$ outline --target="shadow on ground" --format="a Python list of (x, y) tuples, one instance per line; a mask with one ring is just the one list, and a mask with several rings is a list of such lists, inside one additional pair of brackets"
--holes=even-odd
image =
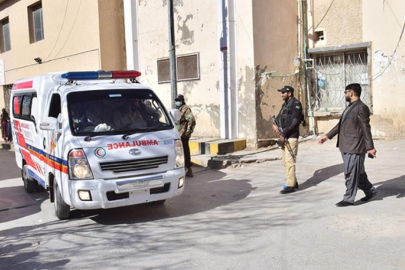
[(300, 190), (304, 190), (314, 186), (316, 186), (324, 181), (336, 176), (342, 173), (343, 171), (343, 163), (340, 164), (337, 164), (320, 169), (315, 171), (312, 177), (311, 177), (301, 184), (300, 183), (299, 188)]

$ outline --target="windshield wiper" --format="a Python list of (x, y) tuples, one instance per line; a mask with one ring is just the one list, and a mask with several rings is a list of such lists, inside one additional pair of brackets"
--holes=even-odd
[(103, 136), (100, 134), (95, 134), (93, 135), (89, 135), (84, 138), (84, 141), (89, 142), (87, 141), (91, 141), (91, 138), (98, 136)]
[(147, 127), (149, 128), (138, 128), (135, 130), (131, 132), (125, 133), (122, 137), (122, 139), (126, 140), (130, 137), (129, 136), (139, 132), (154, 131), (158, 130), (160, 129), (153, 128)]

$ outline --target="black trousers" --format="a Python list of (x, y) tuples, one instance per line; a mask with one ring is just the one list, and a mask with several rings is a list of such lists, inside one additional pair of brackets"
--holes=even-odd
[(185, 161), (185, 166), (186, 168), (190, 168), (192, 166), (191, 159), (189, 144), (189, 138), (183, 137), (181, 139), (182, 141), (184, 153)]

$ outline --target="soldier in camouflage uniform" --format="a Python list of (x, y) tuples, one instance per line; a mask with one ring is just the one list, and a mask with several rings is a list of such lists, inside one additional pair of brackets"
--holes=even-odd
[(179, 109), (181, 116), (180, 120), (176, 124), (180, 136), (182, 141), (184, 152), (185, 157), (186, 175), (188, 177), (193, 177), (193, 173), (191, 167), (192, 166), (189, 145), (189, 140), (194, 130), (196, 123), (194, 116), (190, 108), (186, 105), (184, 100), (184, 96), (180, 94), (175, 98), (176, 107)]

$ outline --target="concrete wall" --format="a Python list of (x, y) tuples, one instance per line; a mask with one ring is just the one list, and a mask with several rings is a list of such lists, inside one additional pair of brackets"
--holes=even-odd
[(405, 34), (398, 45), (399, 39), (405, 23), (404, 13), (405, 7), (405, 1), (401, 0), (392, 0), (380, 1), (374, 0), (372, 1), (364, 1), (363, 6), (363, 40), (372, 42), (372, 69), (373, 79), (372, 83), (373, 97), (373, 107), (374, 115), (372, 118), (372, 128), (374, 136), (381, 136), (390, 138), (405, 137), (405, 107), (402, 103), (405, 98)]
[(102, 69), (107, 70), (126, 70), (125, 40), (124, 18), (123, 13), (123, 4), (122, 0), (98, 0), (99, 25), (100, 41), (100, 58)]
[[(113, 0), (86, 1), (78, 0), (62, 1), (42, 0), (44, 39), (30, 44), (27, 7), (37, 2), (37, 0), (22, 0), (18, 1), (12, 0), (0, 4), (0, 20), (8, 16), (10, 25), (11, 50), (0, 54), (0, 58), (4, 60), (6, 84), (12, 84), (18, 79), (56, 71), (73, 70), (125, 69), (125, 61), (122, 4), (122, 0)], [(33, 60), (39, 56), (42, 60), (42, 64), (38, 64)], [(0, 100), (0, 107), (4, 106), (4, 101)]]
[[(254, 41), (255, 78), (257, 113), (257, 129), (258, 139), (267, 139), (274, 136), (271, 126), (270, 116), (277, 115), (283, 102), (280, 94), (277, 90), (286, 85), (294, 86), (296, 98), (302, 99), (305, 94), (305, 85), (300, 82), (300, 77), (296, 75), (288, 76), (295, 72), (294, 58), (298, 55), (297, 42), (298, 29), (297, 14), (298, 10), (296, 1), (258, 0), (253, 1)], [(263, 71), (275, 71), (272, 78), (268, 79), (264, 85), (261, 84), (259, 76)]]
[(255, 86), (255, 73), (254, 50), (255, 40), (253, 24), (254, 24), (253, 13), (253, 4), (251, 4), (257, 0), (248, 0), (244, 1), (236, 1), (236, 21), (237, 63), (238, 91), (238, 109), (239, 113), (238, 117), (239, 123), (238, 129), (239, 137), (247, 139), (248, 147), (255, 147), (257, 140), (257, 129), (256, 112), (257, 102)]
[[(220, 137), (220, 120), (219, 103), (220, 99), (219, 84), (219, 72), (218, 68), (219, 52), (217, 13), (217, 0), (199, 1), (193, 1), (179, 0), (174, 2), (174, 12), (176, 47), (176, 55), (182, 55), (192, 53), (199, 53), (200, 61), (200, 80), (177, 82), (178, 94), (184, 94), (187, 103), (191, 108), (197, 119), (197, 124), (193, 136), (208, 137)], [(157, 59), (169, 57), (168, 48), (168, 9), (166, 0), (155, 1), (139, 0), (139, 8), (138, 12), (139, 22), (139, 41), (140, 61), (142, 76), (142, 82), (151, 86), (159, 95), (166, 107), (171, 108), (170, 83), (158, 84), (157, 69)]]
[[(362, 0), (312, 0), (313, 5), (314, 23), (315, 30), (324, 30), (325, 40), (315, 43), (315, 47), (335, 46), (358, 43), (362, 42), (363, 38), (362, 25)], [(369, 4), (370, 0), (366, 0), (364, 4)]]

